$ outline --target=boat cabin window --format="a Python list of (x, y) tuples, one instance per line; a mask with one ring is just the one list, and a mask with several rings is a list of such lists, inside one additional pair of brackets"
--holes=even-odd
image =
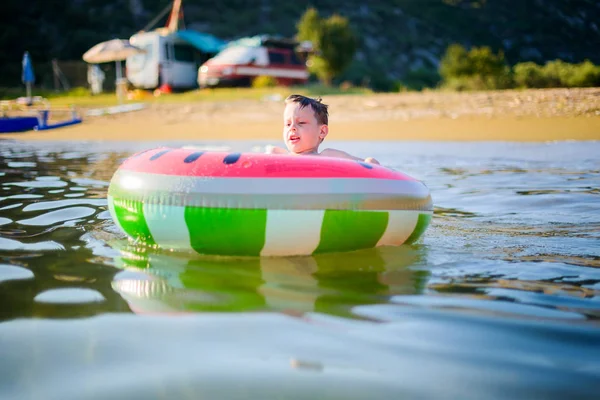
[(269, 49), (268, 53), (269, 59), (269, 63), (272, 64), (286, 64), (287, 58), (287, 52)]
[(174, 60), (182, 62), (189, 62), (193, 63), (196, 62), (195, 52), (196, 52), (195, 48), (191, 46), (187, 45), (179, 44), (174, 44), (173, 49), (174, 47)]

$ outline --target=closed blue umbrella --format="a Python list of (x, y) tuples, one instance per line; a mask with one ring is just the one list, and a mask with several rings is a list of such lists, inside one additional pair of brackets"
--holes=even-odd
[(31, 87), (35, 81), (35, 77), (31, 60), (30, 54), (26, 51), (24, 54), (22, 62), (22, 81), (26, 86), (27, 100), (27, 104), (31, 104)]

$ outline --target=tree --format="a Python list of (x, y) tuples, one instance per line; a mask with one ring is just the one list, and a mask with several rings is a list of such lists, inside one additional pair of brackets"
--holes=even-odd
[(469, 58), (468, 52), (464, 47), (459, 44), (452, 44), (447, 49), (440, 62), (439, 71), (444, 80), (448, 80), (459, 77), (472, 76), (475, 72)]
[(322, 22), (317, 10), (314, 8), (310, 8), (306, 10), (306, 11), (298, 22), (297, 27), (298, 31), (296, 36), (298, 40), (303, 41), (310, 41), (314, 47), (318, 47), (320, 38), (320, 31)]
[(444, 80), (445, 84), (450, 87), (454, 86), (457, 89), (499, 89), (509, 87), (511, 84), (510, 69), (506, 63), (503, 52), (499, 51), (496, 55), (488, 46), (479, 47), (475, 47), (468, 51), (459, 44), (450, 45), (441, 61), (439, 71)]
[(297, 40), (311, 40), (315, 52), (309, 58), (307, 64), (311, 72), (315, 73), (320, 80), (326, 85), (330, 85), (333, 78), (341, 73), (348, 67), (352, 60), (356, 51), (357, 45), (357, 41), (347, 19), (335, 14), (326, 19), (320, 18), (316, 9), (310, 7), (302, 17), (297, 26), (298, 29)]

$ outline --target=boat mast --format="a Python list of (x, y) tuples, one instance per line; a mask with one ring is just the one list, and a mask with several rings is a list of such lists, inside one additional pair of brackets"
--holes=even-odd
[(170, 15), (167, 20), (166, 27), (167, 31), (172, 32), (176, 32), (179, 27), (179, 22), (181, 18), (182, 20), (183, 14), (182, 8), (181, 6), (182, 0), (174, 0)]

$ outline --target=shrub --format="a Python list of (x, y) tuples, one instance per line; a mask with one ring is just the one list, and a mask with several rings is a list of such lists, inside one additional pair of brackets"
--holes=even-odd
[(530, 62), (516, 64), (514, 67), (514, 80), (519, 87), (531, 88), (584, 87), (592, 87), (600, 85), (600, 66), (597, 66), (588, 60), (579, 64), (570, 64), (560, 60), (554, 60), (547, 63), (543, 66)]
[(277, 85), (277, 79), (271, 76), (258, 76), (252, 80), (252, 87), (255, 88), (265, 88), (276, 87)]
[(503, 52), (499, 51), (496, 55), (489, 47), (475, 47), (468, 51), (459, 44), (450, 45), (441, 61), (440, 65), (439, 72), (444, 82), (444, 87), (459, 90), (476, 90), (499, 89), (508, 88), (512, 86), (512, 80), (511, 71), (505, 60)]
[(441, 60), (439, 70), (441, 76), (443, 77), (444, 81), (463, 76), (472, 76), (475, 72), (469, 58), (467, 50), (462, 46), (458, 44), (454, 44), (449, 46)]
[(489, 47), (473, 47), (468, 54), (468, 59), (474, 72), (472, 75), (488, 78), (498, 78), (506, 75), (507, 69), (507, 65), (505, 61), (503, 52), (501, 50), (496, 54), (493, 53)]
[(543, 76), (546, 83), (546, 87), (553, 88), (562, 87), (564, 81), (571, 73), (569, 70), (571, 65), (561, 60), (554, 60), (546, 63), (542, 68)]
[(592, 87), (600, 85), (600, 66), (597, 66), (588, 60), (587, 60), (579, 64), (568, 64), (561, 70), (560, 79), (562, 86), (567, 87)]
[(382, 71), (373, 70), (368, 76), (368, 87), (372, 89), (375, 92), (386, 92), (394, 90), (394, 81), (386, 76), (384, 72)]
[(528, 88), (546, 88), (548, 84), (544, 74), (543, 68), (538, 64), (531, 62), (517, 63), (513, 68), (513, 78), (517, 87)]
[(397, 83), (399, 90), (407, 89), (408, 90), (416, 90), (420, 91), (425, 88), (429, 88), (434, 87), (438, 85), (441, 79), (440, 74), (435, 69), (419, 68), (418, 69), (412, 70), (405, 74), (401, 82)]

